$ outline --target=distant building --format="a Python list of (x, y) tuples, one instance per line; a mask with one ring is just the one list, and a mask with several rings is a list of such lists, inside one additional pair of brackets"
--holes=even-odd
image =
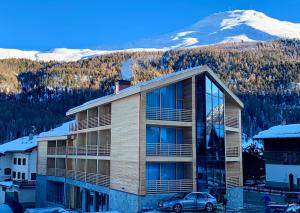
[(208, 67), (204, 66), (173, 73), (129, 87), (129, 82), (121, 81), (116, 86), (115, 94), (90, 101), (67, 111), (67, 116), (75, 116), (76, 120), (63, 134), (55, 134), (38, 138), (38, 205), (42, 206), (51, 205), (60, 205), (86, 212), (110, 210), (132, 213), (138, 212), (145, 208), (156, 207), (159, 200), (170, 197), (177, 193), (196, 191), (205, 191), (227, 193), (230, 206), (235, 207), (243, 206), (241, 138), (241, 111), (243, 104), (220, 80)]
[(1, 177), (0, 186), (0, 203), (5, 203), (11, 206), (14, 211), (18, 212), (27, 207), (31, 207), (35, 206), (35, 192), (36, 170), (37, 148), (37, 142), (35, 136), (26, 136), (0, 145), (0, 179)]
[(291, 190), (300, 190), (300, 124), (291, 124), (289, 125), (283, 125), (275, 126), (267, 130), (261, 132), (252, 139), (257, 140), (262, 140), (264, 145), (264, 152), (266, 175), (266, 186), (268, 187), (284, 189)]

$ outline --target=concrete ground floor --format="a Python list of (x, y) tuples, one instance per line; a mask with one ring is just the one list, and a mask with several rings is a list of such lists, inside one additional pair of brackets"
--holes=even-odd
[[(37, 176), (36, 194), (37, 192), (36, 201), (36, 207), (42, 207), (59, 206), (71, 209), (75, 209), (84, 212), (109, 211), (117, 211), (125, 213), (135, 213), (140, 212), (145, 209), (154, 209), (157, 207), (158, 201), (172, 197), (175, 194), (160, 194), (141, 196), (112, 189), (109, 188), (70, 179), (66, 179), (62, 177), (46, 176)], [(243, 206), (243, 188), (233, 188), (231, 189), (227, 189), (228, 204), (234, 209), (241, 209)]]

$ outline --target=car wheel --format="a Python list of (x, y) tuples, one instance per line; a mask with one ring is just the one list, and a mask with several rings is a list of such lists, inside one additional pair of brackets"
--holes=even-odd
[(205, 207), (205, 210), (208, 212), (212, 212), (214, 209), (214, 207), (212, 203), (207, 203)]
[(173, 210), (177, 213), (181, 212), (182, 208), (183, 207), (179, 204), (175, 204), (173, 208)]

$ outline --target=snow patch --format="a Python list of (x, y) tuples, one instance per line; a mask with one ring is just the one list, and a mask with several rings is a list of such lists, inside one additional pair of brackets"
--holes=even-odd
[(68, 134), (70, 125), (76, 122), (73, 120), (65, 123), (64, 123), (60, 126), (49, 131), (40, 133), (37, 137), (40, 138), (51, 137), (55, 137), (64, 136)]
[(184, 32), (181, 32), (177, 33), (177, 35), (171, 40), (175, 40), (174, 41), (179, 39), (180, 38), (190, 34), (194, 32), (195, 31), (188, 31)]
[(255, 40), (248, 38), (244, 33), (243, 35), (239, 35), (235, 36), (225, 37), (225, 39), (221, 42), (219, 43), (228, 43), (243, 42), (254, 42)]
[(280, 125), (272, 127), (267, 130), (259, 132), (258, 134), (253, 137), (253, 139), (258, 139), (277, 138), (300, 138), (300, 124), (291, 124), (287, 125)]

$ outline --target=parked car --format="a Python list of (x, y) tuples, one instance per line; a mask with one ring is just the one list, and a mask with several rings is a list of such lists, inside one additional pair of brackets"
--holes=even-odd
[(213, 212), (217, 204), (217, 201), (215, 197), (208, 193), (204, 192), (192, 192), (181, 198), (179, 197), (174, 197), (168, 200), (159, 202), (158, 205), (158, 209), (163, 211), (167, 210), (171, 210), (176, 212), (180, 212), (184, 210), (205, 210), (208, 212)]
[(287, 192), (285, 195), (285, 201), (290, 204), (291, 203), (296, 203), (300, 204), (300, 192)]

